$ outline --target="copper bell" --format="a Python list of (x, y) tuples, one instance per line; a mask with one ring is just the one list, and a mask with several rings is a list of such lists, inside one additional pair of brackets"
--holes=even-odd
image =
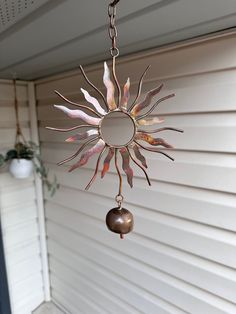
[(115, 207), (108, 212), (106, 218), (106, 224), (109, 230), (116, 233), (120, 234), (120, 238), (123, 239), (123, 235), (128, 233), (132, 231), (133, 229), (134, 222), (132, 213), (126, 209), (125, 208)]

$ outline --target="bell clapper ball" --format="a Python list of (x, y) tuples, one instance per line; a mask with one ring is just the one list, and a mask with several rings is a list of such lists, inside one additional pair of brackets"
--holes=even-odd
[(126, 234), (132, 231), (133, 229), (134, 222), (132, 213), (128, 210), (124, 208), (120, 207), (115, 207), (108, 212), (106, 216), (106, 224), (109, 230), (115, 233), (116, 233), (120, 234), (120, 238), (122, 239), (124, 238), (124, 234)]

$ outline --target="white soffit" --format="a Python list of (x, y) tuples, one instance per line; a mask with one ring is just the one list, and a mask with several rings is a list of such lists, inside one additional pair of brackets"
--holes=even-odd
[(17, 22), (23, 19), (30, 14), (31, 14), (45, 3), (49, 1), (50, 0), (43, 0), (39, 1), (35, 0), (0, 0), (0, 34), (7, 30), (10, 27)]
[[(78, 67), (81, 63), (85, 65), (109, 58), (109, 52), (110, 42), (107, 31), (107, 6), (110, 0), (52, 0), (48, 1), (42, 0), (27, 1), (19, 0), (0, 0), (2, 11), (5, 17), (1, 20), (6, 24), (0, 26), (0, 78), (11, 78), (13, 73), (17, 73), (18, 78), (28, 80), (50, 75)], [(232, 27), (236, 25), (236, 0), (230, 0), (151, 0), (119, 0), (117, 22), (119, 36), (118, 41), (121, 55), (155, 47), (187, 39)], [(22, 11), (18, 13), (18, 3), (21, 4)], [(6, 14), (8, 9), (9, 21)]]

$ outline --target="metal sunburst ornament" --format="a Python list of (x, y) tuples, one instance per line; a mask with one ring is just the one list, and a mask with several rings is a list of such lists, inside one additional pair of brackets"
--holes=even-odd
[[(113, 83), (110, 76), (110, 71), (105, 61), (104, 66), (104, 72), (103, 81), (107, 91), (106, 98), (103, 94), (87, 77), (81, 65), (80, 67), (82, 74), (87, 82), (100, 96), (105, 104), (105, 108), (102, 107), (96, 98), (92, 97), (87, 91), (81, 88), (81, 90), (87, 102), (91, 104), (94, 109), (71, 101), (55, 90), (56, 94), (66, 102), (81, 109), (72, 110), (63, 105), (54, 105), (57, 109), (61, 110), (71, 118), (83, 120), (86, 124), (79, 125), (68, 129), (61, 129), (48, 127), (48, 129), (61, 132), (68, 132), (85, 128), (90, 129), (82, 133), (78, 133), (66, 139), (66, 142), (76, 142), (84, 141), (79, 148), (73, 155), (58, 163), (58, 165), (64, 164), (76, 158), (89, 145), (93, 143), (94, 145), (83, 153), (78, 161), (70, 167), (69, 172), (84, 166), (93, 155), (99, 154), (94, 174), (85, 189), (88, 190), (97, 176), (102, 157), (107, 152), (103, 165), (101, 175), (102, 179), (109, 170), (111, 160), (114, 158), (116, 170), (119, 178), (119, 190), (115, 199), (118, 205), (109, 211), (106, 217), (106, 223), (109, 230), (119, 234), (121, 238), (126, 234), (132, 231), (134, 222), (132, 213), (123, 207), (124, 198), (122, 194), (122, 177), (118, 162), (118, 154), (120, 154), (122, 159), (122, 167), (127, 177), (128, 184), (133, 188), (133, 171), (130, 165), (130, 160), (143, 171), (149, 185), (151, 185), (148, 175), (146, 171), (147, 165), (146, 160), (141, 151), (141, 149), (161, 154), (173, 161), (174, 159), (164, 152), (159, 149), (152, 148), (152, 146), (161, 146), (167, 148), (174, 148), (162, 138), (154, 138), (151, 134), (157, 133), (167, 130), (182, 132), (182, 130), (169, 127), (165, 127), (147, 131), (142, 128), (144, 126), (151, 126), (163, 122), (163, 120), (156, 117), (148, 117), (161, 102), (173, 97), (174, 93), (161, 98), (151, 105), (152, 99), (161, 91), (163, 84), (151, 90), (147, 93), (142, 101), (140, 101), (141, 90), (144, 77), (150, 66), (147, 67), (140, 79), (137, 94), (133, 102), (129, 105), (130, 95), (130, 82), (129, 77), (123, 88), (123, 97), (121, 94), (121, 88), (116, 75), (116, 59), (119, 55), (119, 51), (116, 45), (117, 29), (115, 25), (116, 9), (116, 5), (120, 0), (116, 0), (108, 5), (108, 13), (110, 20), (109, 31), (109, 35), (112, 41), (112, 47), (110, 51), (112, 58), (112, 74), (115, 85)], [(122, 118), (122, 122), (129, 129), (129, 133), (121, 136), (122, 132), (118, 133), (120, 136), (117, 140), (112, 139), (111, 132), (106, 132), (109, 127), (118, 128), (121, 132), (121, 126), (110, 122), (110, 118), (118, 118)], [(118, 94), (117, 101), (115, 99), (115, 86)], [(140, 141), (150, 144), (151, 146), (144, 146)], [(141, 114), (144, 109), (148, 109), (145, 113)], [(83, 111), (93, 114), (91, 116)]]

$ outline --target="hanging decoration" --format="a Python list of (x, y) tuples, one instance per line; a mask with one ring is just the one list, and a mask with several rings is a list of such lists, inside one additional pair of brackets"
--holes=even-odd
[(14, 178), (21, 179), (25, 179), (29, 177), (32, 173), (34, 169), (41, 179), (46, 186), (52, 197), (56, 191), (59, 187), (56, 176), (55, 175), (53, 181), (49, 180), (49, 174), (48, 170), (45, 166), (43, 161), (39, 153), (39, 149), (38, 145), (31, 141), (27, 141), (24, 135), (20, 124), (19, 111), (19, 106), (17, 96), (16, 80), (14, 78), (13, 82), (14, 94), (14, 105), (16, 120), (16, 131), (14, 147), (7, 151), (5, 155), (0, 154), (0, 167), (3, 167), (9, 164), (9, 171)]
[[(102, 100), (104, 104), (104, 109), (97, 99), (92, 96), (85, 90), (81, 88), (83, 94), (86, 101), (91, 104), (93, 108), (71, 101), (57, 91), (54, 92), (65, 102), (79, 109), (70, 109), (63, 105), (54, 105), (54, 107), (62, 111), (68, 116), (73, 119), (81, 119), (86, 123), (70, 128), (62, 129), (50, 127), (47, 128), (54, 131), (63, 132), (75, 131), (81, 129), (87, 128), (88, 130), (74, 135), (65, 140), (68, 142), (82, 142), (79, 148), (73, 155), (58, 163), (58, 165), (62, 165), (73, 160), (82, 153), (78, 161), (69, 168), (69, 172), (84, 166), (93, 155), (99, 154), (93, 176), (85, 188), (88, 191), (97, 176), (102, 159), (105, 154), (101, 175), (102, 179), (109, 170), (112, 159), (115, 161), (115, 166), (119, 179), (119, 186), (118, 193), (115, 198), (117, 206), (109, 211), (106, 217), (106, 223), (109, 230), (119, 234), (121, 238), (133, 229), (134, 222), (132, 213), (123, 207), (124, 198), (122, 194), (122, 176), (118, 160), (118, 155), (121, 154), (122, 164), (122, 168), (127, 178), (128, 185), (133, 188), (133, 170), (130, 164), (131, 161), (142, 170), (149, 186), (151, 185), (150, 180), (146, 171), (147, 163), (142, 151), (144, 150), (161, 154), (173, 161), (174, 159), (165, 152), (160, 149), (155, 147), (173, 148), (173, 146), (166, 142), (163, 138), (158, 138), (151, 135), (156, 134), (167, 130), (179, 132), (183, 132), (182, 130), (170, 127), (157, 128), (149, 131), (145, 130), (145, 126), (150, 126), (161, 123), (164, 120), (150, 115), (160, 103), (175, 96), (174, 94), (167, 95), (159, 99), (153, 104), (152, 103), (154, 96), (158, 95), (163, 88), (163, 84), (149, 91), (145, 96), (143, 100), (140, 99), (143, 81), (146, 74), (150, 66), (146, 68), (139, 81), (137, 94), (133, 102), (130, 105), (130, 79), (128, 78), (123, 88), (123, 94), (116, 73), (116, 59), (119, 55), (119, 50), (117, 46), (117, 29), (115, 24), (116, 12), (116, 6), (119, 0), (116, 0), (108, 5), (108, 13), (110, 21), (109, 28), (109, 36), (112, 42), (112, 46), (110, 49), (112, 60), (112, 80), (109, 68), (106, 62), (104, 64), (104, 70), (103, 81), (107, 91), (106, 96), (89, 80), (82, 66), (79, 67), (85, 80), (93, 89)], [(122, 125), (115, 124), (116, 118), (118, 118), (122, 121)], [(145, 142), (151, 146), (145, 146), (139, 142)], [(117, 91), (117, 100), (115, 97), (115, 88)], [(90, 145), (94, 145), (90, 148), (86, 148)], [(115, 131), (111, 133), (111, 128)], [(147, 112), (142, 113), (143, 109)]]

